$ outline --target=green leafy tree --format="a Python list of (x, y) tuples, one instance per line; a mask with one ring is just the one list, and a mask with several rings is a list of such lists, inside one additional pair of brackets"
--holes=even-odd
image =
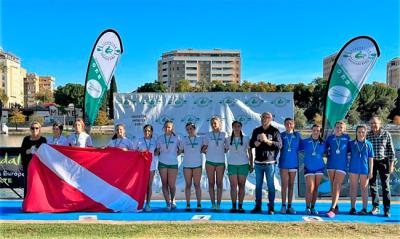
[(295, 115), (294, 113), (295, 127), (298, 129), (303, 129), (305, 126), (307, 122), (307, 119), (304, 114), (304, 109), (300, 108), (299, 109), (296, 105), (295, 107)]
[(41, 92), (37, 92), (35, 95), (35, 100), (40, 102), (43, 103), (50, 102), (54, 102), (54, 97), (53, 92), (51, 92), (51, 91), (47, 89)]
[(8, 101), (8, 96), (6, 95), (4, 90), (2, 88), (0, 91), (0, 100), (3, 104), (4, 106), (7, 105)]
[(113, 95), (118, 92), (117, 87), (116, 81), (114, 75), (111, 80), (109, 94), (108, 100), (109, 116), (110, 119), (114, 119), (114, 99)]
[(158, 81), (154, 81), (153, 83), (146, 83), (138, 88), (137, 87), (137, 92), (167, 92), (167, 87), (162, 84), (162, 83)]
[(375, 114), (374, 115), (374, 116), (378, 116), (381, 120), (383, 125), (384, 124), (387, 124), (389, 121), (388, 117), (390, 113), (389, 109), (387, 108), (379, 108)]
[(178, 80), (175, 90), (175, 92), (193, 92), (193, 86), (192, 88), (191, 84), (189, 80), (180, 80), (179, 82)]
[(69, 83), (64, 86), (59, 86), (54, 93), (55, 103), (62, 106), (66, 107), (69, 105), (68, 104), (72, 103), (76, 106), (74, 107), (82, 108), (84, 103), (84, 86), (80, 84), (77, 84)]
[(361, 121), (360, 117), (360, 113), (354, 108), (352, 109), (348, 112), (348, 115), (347, 120), (348, 124), (352, 125), (356, 125), (360, 123)]
[(209, 92), (222, 92), (226, 91), (226, 87), (225, 84), (220, 81), (213, 81), (212, 83), (211, 81), (211, 86), (209, 90)]
[(29, 122), (31, 123), (35, 121), (39, 122), (42, 126), (44, 123), (44, 117), (39, 115), (31, 115), (29, 118)]
[(315, 124), (322, 125), (322, 120), (323, 120), (322, 116), (318, 113), (316, 113), (313, 118), (313, 123)]
[(94, 125), (98, 126), (109, 125), (112, 121), (107, 117), (107, 113), (104, 111), (100, 110), (98, 113), (97, 117), (94, 123)]
[(23, 115), (23, 114), (19, 109), (15, 108), (14, 109), (10, 114), (10, 118), (9, 116), (8, 120), (10, 124), (14, 124), (16, 128), (17, 131), (19, 129), (17, 128), (19, 124), (25, 123), (26, 119), (25, 115)]
[(313, 119), (316, 114), (322, 115), (325, 102), (325, 98), (327, 85), (327, 81), (322, 78), (317, 78), (311, 83), (314, 88), (311, 99), (311, 105), (306, 109), (305, 114), (308, 120), (309, 119)]

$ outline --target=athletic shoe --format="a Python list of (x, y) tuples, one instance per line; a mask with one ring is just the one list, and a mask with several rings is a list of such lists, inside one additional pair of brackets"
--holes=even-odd
[(235, 208), (231, 208), (229, 211), (229, 213), (236, 213), (237, 211), (237, 209)]
[(176, 205), (175, 201), (172, 201), (171, 204), (171, 209), (176, 209)]
[(385, 210), (384, 213), (384, 217), (391, 217), (390, 211), (389, 210)]
[(319, 213), (315, 208), (311, 208), (311, 214), (314, 215), (318, 215)]
[(262, 207), (257, 205), (249, 212), (253, 214), (260, 213), (262, 212), (261, 208)]
[(339, 213), (339, 207), (337, 204), (334, 210), (334, 213), (337, 214)]
[(152, 210), (149, 204), (146, 204), (144, 211), (147, 212), (151, 212)]
[(245, 210), (243, 208), (239, 208), (238, 211), (238, 213), (245, 213)]
[(201, 204), (198, 204), (196, 209), (194, 210), (197, 212), (201, 212), (202, 210)]
[(171, 211), (171, 203), (167, 203), (165, 210), (167, 211)]
[(303, 213), (306, 215), (311, 215), (311, 209), (310, 208), (306, 208), (305, 212)]
[(287, 211), (285, 206), (282, 206), (280, 212), (282, 214), (286, 214)]
[(270, 215), (274, 215), (275, 211), (274, 213), (274, 208), (273, 207), (269, 207), (268, 210), (268, 214)]
[(291, 207), (287, 209), (287, 214), (296, 214), (296, 211)]
[(370, 214), (375, 215), (379, 214), (380, 210), (378, 206), (374, 206), (372, 210), (371, 209)]
[(187, 205), (185, 209), (185, 211), (190, 212), (191, 210), (190, 205)]
[(363, 209), (357, 213), (360, 215), (367, 215), (368, 214), (366, 209)]
[(356, 209), (355, 208), (351, 208), (351, 210), (349, 212), (350, 215), (356, 215)]
[(330, 218), (334, 218), (336, 214), (335, 213), (334, 211), (330, 211), (325, 214)]

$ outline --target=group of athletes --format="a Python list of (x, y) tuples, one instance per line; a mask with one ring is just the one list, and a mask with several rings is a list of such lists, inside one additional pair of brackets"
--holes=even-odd
[[(339, 212), (338, 205), (340, 193), (345, 176), (349, 172), (351, 207), (349, 214), (367, 215), (368, 185), (371, 180), (371, 194), (373, 201), (372, 215), (379, 213), (379, 194), (377, 195), (376, 179), (378, 171), (382, 182), (384, 202), (384, 216), (390, 216), (390, 188), (388, 184), (389, 175), (393, 172), (394, 151), (390, 134), (381, 128), (379, 118), (373, 117), (370, 122), (371, 131), (364, 125), (356, 126), (356, 136), (353, 141), (346, 132), (346, 125), (344, 121), (338, 121), (335, 126), (334, 133), (325, 140), (321, 139), (321, 127), (313, 124), (311, 136), (303, 139), (299, 132), (295, 131), (295, 121), (289, 117), (284, 120), (285, 131), (281, 133), (271, 124), (273, 117), (269, 111), (261, 114), (261, 125), (252, 131), (251, 138), (242, 133), (242, 123), (238, 121), (232, 122), (232, 133), (229, 135), (221, 130), (221, 120), (217, 117), (210, 118), (211, 131), (202, 136), (197, 135), (195, 123), (188, 122), (185, 127), (187, 134), (183, 136), (175, 135), (173, 121), (165, 121), (162, 135), (153, 138), (153, 128), (150, 124), (143, 127), (143, 135), (133, 142), (125, 136), (125, 127), (122, 123), (115, 126), (115, 134), (106, 146), (130, 150), (149, 151), (152, 155), (152, 161), (144, 211), (151, 211), (152, 183), (157, 169), (162, 183), (162, 189), (167, 211), (175, 210), (176, 179), (178, 171), (178, 156), (182, 155), (183, 170), (186, 186), (185, 185), (186, 210), (191, 211), (190, 199), (192, 184), (195, 189), (197, 204), (194, 211), (202, 211), (200, 182), (203, 168), (203, 153), (205, 157), (205, 168), (208, 180), (208, 189), (213, 211), (219, 211), (222, 198), (224, 173), (227, 165), (227, 172), (229, 177), (232, 206), (230, 213), (244, 213), (243, 203), (245, 195), (245, 186), (248, 174), (256, 170), (255, 206), (250, 213), (261, 213), (263, 181), (265, 177), (268, 188), (268, 214), (274, 214), (275, 191), (274, 180), (277, 164), (280, 170), (282, 203), (280, 214), (297, 214), (292, 205), (295, 178), (299, 168), (299, 152), (304, 154), (304, 173), (306, 184), (306, 215), (318, 215), (315, 205), (317, 200), (319, 185), (326, 169), (331, 183), (332, 204), (326, 215), (332, 218)], [(21, 148), (26, 150), (25, 158), (30, 154), (29, 150), (31, 146), (44, 143), (84, 147), (93, 147), (92, 139), (85, 131), (85, 125), (81, 118), (74, 123), (75, 132), (67, 137), (62, 136), (62, 125), (55, 123), (53, 127), (53, 135), (46, 138), (40, 137), (40, 125), (37, 121), (31, 124), (32, 135), (24, 138)], [(359, 186), (360, 184), (363, 208), (356, 212), (356, 200)], [(382, 160), (386, 168), (381, 171)], [(34, 131), (39, 127), (39, 135)], [(255, 157), (253, 157), (253, 147), (255, 152)], [(326, 165), (324, 159), (325, 155), (327, 159)]]

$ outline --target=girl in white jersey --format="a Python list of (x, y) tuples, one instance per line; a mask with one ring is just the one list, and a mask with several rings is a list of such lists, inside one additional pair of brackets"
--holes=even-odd
[[(212, 205), (212, 209), (216, 210), (220, 210), (220, 205), (222, 197), (223, 187), (223, 179), (225, 168), (225, 147), (224, 140), (225, 142), (226, 133), (220, 131), (221, 123), (219, 117), (214, 117), (210, 120), (212, 131), (207, 134), (204, 142), (205, 144), (202, 149), (202, 152), (206, 154), (206, 169), (208, 180), (210, 198)], [(215, 191), (214, 189), (216, 183), (217, 189), (217, 204), (215, 204)]]
[(107, 147), (112, 147), (119, 148), (126, 151), (129, 150), (134, 150), (132, 141), (125, 137), (125, 128), (124, 124), (117, 124), (115, 128), (115, 134), (108, 144)]
[(179, 144), (180, 146), (180, 140), (173, 131), (173, 122), (168, 120), (164, 124), (164, 134), (158, 137), (157, 142), (157, 147), (154, 154), (159, 156), (159, 162), (158, 167), (162, 183), (162, 189), (163, 193), (166, 203), (166, 210), (169, 211), (176, 208), (175, 198), (176, 186), (176, 178), (178, 170), (178, 161), (177, 156), (180, 155)]
[(152, 125), (148, 124), (143, 127), (143, 131), (144, 137), (138, 139), (134, 144), (134, 149), (141, 151), (147, 151), (151, 153), (152, 155), (152, 163), (150, 167), (149, 183), (148, 184), (146, 196), (146, 205), (144, 210), (148, 212), (152, 211), (151, 210), (150, 204), (152, 193), (152, 186), (155, 173), (156, 168), (157, 170), (158, 157), (154, 155), (154, 152), (156, 148), (156, 139), (153, 138), (153, 129)]
[(68, 146), (67, 138), (62, 135), (63, 127), (63, 125), (58, 123), (54, 123), (52, 128), (53, 132), (53, 135), (47, 137), (47, 143), (50, 144), (57, 145)]
[(184, 154), (183, 157), (183, 170), (186, 184), (185, 191), (186, 203), (187, 201), (186, 211), (190, 211), (190, 198), (192, 182), (193, 181), (196, 193), (197, 202), (197, 206), (196, 211), (201, 211), (201, 191), (200, 182), (202, 174), (202, 158), (201, 149), (203, 145), (203, 138), (196, 135), (196, 125), (190, 122), (186, 124), (186, 130), (188, 135), (182, 138), (181, 144), (181, 148)]
[[(245, 185), (248, 173), (253, 171), (253, 160), (252, 151), (249, 145), (249, 137), (243, 136), (242, 129), (242, 123), (238, 121), (234, 121), (232, 124), (233, 131), (231, 136), (225, 139), (225, 145), (227, 153), (228, 170), (228, 174), (230, 183), (230, 190), (232, 205), (231, 213), (239, 212), (240, 213), (244, 213), (245, 211), (243, 208), (243, 202), (245, 194)], [(238, 209), (237, 207), (237, 199), (239, 199)]]
[(69, 145), (71, 146), (82, 147), (82, 148), (87, 147), (93, 147), (93, 145), (91, 137), (85, 131), (85, 125), (84, 121), (80, 118), (77, 118), (74, 124), (74, 126), (75, 132), (68, 136), (67, 140)]

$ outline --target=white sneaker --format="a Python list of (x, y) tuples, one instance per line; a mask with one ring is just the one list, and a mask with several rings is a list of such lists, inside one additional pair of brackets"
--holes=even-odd
[(176, 205), (175, 201), (172, 201), (170, 205), (171, 205), (171, 209), (176, 209)]
[(282, 206), (280, 212), (282, 214), (286, 214), (286, 213), (287, 209), (286, 211), (286, 206)]
[(147, 212), (151, 212), (152, 210), (149, 204), (146, 204), (144, 211)]

